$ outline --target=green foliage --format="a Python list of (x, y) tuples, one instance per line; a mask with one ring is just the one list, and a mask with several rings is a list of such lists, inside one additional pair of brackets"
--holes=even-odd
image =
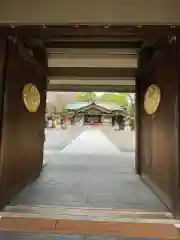
[(84, 92), (78, 92), (76, 97), (76, 101), (91, 102), (96, 101), (96, 94), (93, 92), (86, 92), (88, 93)]
[(129, 125), (132, 130), (134, 130), (135, 126), (135, 108), (134, 99), (131, 94), (125, 93), (104, 93), (99, 99), (100, 102), (110, 102), (117, 103), (122, 106), (124, 106), (124, 110), (123, 113), (125, 122)]
[(69, 115), (68, 114), (68, 110), (64, 108), (63, 108), (60, 114), (62, 117)]
[(128, 99), (126, 94), (122, 93), (104, 93), (99, 99), (100, 102), (111, 102), (120, 104), (122, 106), (127, 106), (128, 104)]
[(129, 103), (125, 109), (124, 111), (125, 121), (130, 126), (131, 130), (134, 130), (135, 128), (135, 105), (134, 101), (130, 95), (126, 95), (128, 96), (130, 101), (129, 102)]

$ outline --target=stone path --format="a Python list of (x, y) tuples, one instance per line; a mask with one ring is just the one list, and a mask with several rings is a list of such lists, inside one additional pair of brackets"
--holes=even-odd
[(84, 154), (103, 155), (101, 154), (110, 155), (114, 155), (112, 156), (120, 155), (120, 152), (111, 142), (105, 135), (106, 134), (102, 133), (99, 129), (97, 129), (89, 128), (91, 129), (87, 129), (70, 144), (62, 150), (62, 153), (73, 154)]
[[(28, 186), (12, 201), (11, 206), (23, 205), (27, 206), (36, 205), (42, 205), (72, 207), (82, 207), (128, 209), (151, 210), (166, 211), (166, 209), (155, 196), (140, 180), (134, 173), (134, 152), (126, 152), (120, 151), (119, 145), (114, 143), (114, 141), (118, 143), (118, 139), (114, 139), (112, 130), (109, 135), (105, 134), (97, 128), (91, 128), (85, 129), (73, 128), (66, 131), (55, 130), (47, 132), (47, 141), (45, 145), (45, 158), (49, 161), (41, 175), (34, 183)], [(72, 236), (62, 236), (50, 234), (24, 234), (0, 232), (0, 240), (40, 240), (38, 239), (49, 240), (87, 240), (122, 240), (122, 238)], [(138, 240), (137, 238), (123, 238), (125, 240), (133, 239)]]
[[(48, 159), (48, 163), (41, 175), (34, 183), (28, 186), (12, 201), (11, 205), (25, 204), (32, 205), (41, 205), (85, 207), (138, 209), (155, 210), (165, 211), (165, 208), (158, 199), (134, 173), (134, 158), (135, 156), (133, 152), (120, 152), (105, 135), (97, 128), (90, 127), (81, 133), (82, 129), (74, 132), (79, 132), (79, 137), (73, 138), (65, 148), (58, 151), (57, 144), (55, 141), (56, 148), (51, 150), (52, 154), (45, 155)], [(54, 132), (56, 134), (56, 138), (61, 138), (61, 135)]]
[[(142, 238), (141, 239), (135, 238), (125, 238), (109, 237), (94, 237), (76, 236), (66, 236), (68, 235), (62, 236), (51, 234), (29, 234), (23, 233), (25, 234), (5, 233), (0, 233), (0, 240), (146, 240)], [(147, 238), (149, 239), (147, 240), (157, 240), (155, 239)]]

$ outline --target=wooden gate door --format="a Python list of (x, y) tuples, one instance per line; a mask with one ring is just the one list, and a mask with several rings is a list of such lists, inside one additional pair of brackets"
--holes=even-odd
[[(158, 47), (154, 45), (146, 47), (140, 52), (139, 69), (137, 79), (138, 126), (138, 137), (137, 160), (139, 164), (137, 166), (142, 178), (153, 190), (166, 205), (172, 210), (174, 214), (178, 215), (178, 192), (179, 152), (178, 138), (179, 122), (179, 105), (178, 101), (179, 97), (179, 87), (178, 78), (179, 74), (178, 63), (178, 48), (176, 38), (169, 39), (168, 37), (160, 42)], [(152, 113), (150, 109), (150, 103), (155, 100), (156, 102), (158, 94), (160, 98), (159, 104), (156, 111)], [(148, 98), (144, 97), (149, 89), (153, 96)], [(149, 113), (147, 108), (149, 108)]]
[(31, 49), (27, 47), (21, 42), (16, 39), (7, 39), (4, 44), (6, 51), (4, 54), (5, 61), (3, 61), (3, 76), (1, 78), (1, 86), (3, 87), (2, 106), (2, 112), (1, 117), (2, 121), (1, 142), (0, 175), (0, 207), (8, 203), (12, 197), (28, 183), (38, 177), (41, 171), (43, 162), (44, 129), (45, 116), (46, 94), (47, 75), (46, 66), (46, 60), (45, 51), (39, 43), (38, 47), (34, 45)]
[[(4, 80), (2, 112), (1, 150), (0, 154), (1, 158), (0, 186), (1, 206), (6, 203), (26, 184), (38, 176), (41, 171), (43, 159), (44, 126), (45, 100), (47, 79), (46, 68), (46, 58), (44, 49), (39, 47), (27, 48), (19, 40), (11, 39), (6, 42), (6, 54), (3, 70), (3, 79), (0, 74), (0, 79)], [(175, 102), (177, 80), (175, 68), (173, 63), (175, 54), (174, 47), (168, 45), (162, 49), (151, 59), (142, 75), (142, 79), (138, 82), (139, 93), (139, 97), (141, 104), (139, 110), (141, 119), (140, 126), (140, 139), (141, 146), (140, 150), (142, 177), (157, 186), (157, 189), (164, 193), (168, 200), (167, 204), (174, 209), (174, 198), (175, 194), (171, 187), (176, 185), (175, 171), (176, 150), (176, 114), (177, 106)], [(8, 206), (4, 211), (0, 213), (0, 231), (18, 233), (25, 233), (70, 235), (122, 237), (150, 238), (167, 239), (179, 239), (179, 233), (176, 225), (180, 225), (180, 221), (174, 219), (172, 215), (168, 212), (159, 212), (133, 211), (105, 209), (63, 208), (47, 206), (31, 207), (33, 206), (17, 206), (17, 209), (12, 206)], [(143, 107), (143, 101), (145, 92), (148, 86), (153, 83), (157, 84), (161, 90), (162, 97), (159, 108), (155, 114), (151, 115), (147, 115)], [(148, 130), (152, 128), (152, 132)]]

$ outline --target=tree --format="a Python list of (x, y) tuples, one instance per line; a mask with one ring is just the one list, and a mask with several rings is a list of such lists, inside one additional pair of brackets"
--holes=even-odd
[(129, 125), (131, 130), (134, 130), (135, 128), (135, 105), (134, 96), (136, 95), (127, 94), (127, 96), (129, 100), (129, 102), (124, 111), (124, 116), (125, 122)]
[(76, 93), (74, 92), (47, 92), (47, 97), (48, 103), (54, 104), (53, 105), (55, 108), (57, 113), (58, 113), (62, 112), (63, 108), (65, 108), (66, 107), (68, 103), (74, 102), (76, 98)]
[(104, 93), (99, 99), (100, 102), (110, 102), (117, 103), (122, 106), (127, 106), (128, 104), (128, 99), (126, 94), (124, 93)]
[(61, 117), (66, 117), (68, 114), (68, 112), (66, 108), (64, 107), (63, 107), (60, 113)]
[(99, 101), (108, 102), (118, 103), (119, 105), (123, 106), (123, 112), (125, 123), (129, 126), (131, 130), (134, 130), (135, 126), (135, 111), (134, 94), (126, 93), (105, 93), (100, 97)]
[(78, 92), (76, 96), (76, 101), (91, 102), (96, 101), (97, 98), (95, 93), (93, 92), (86, 92), (88, 93), (84, 92)]

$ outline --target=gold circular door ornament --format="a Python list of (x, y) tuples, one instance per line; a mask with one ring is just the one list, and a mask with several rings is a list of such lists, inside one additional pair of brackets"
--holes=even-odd
[(25, 105), (29, 112), (36, 112), (38, 110), (40, 103), (40, 95), (39, 91), (35, 85), (31, 83), (29, 83), (25, 85), (23, 89), (23, 100)]
[(158, 86), (154, 84), (153, 84), (149, 86), (145, 94), (144, 102), (144, 106), (145, 110), (148, 114), (152, 114), (155, 113), (160, 103), (161, 97), (161, 92)]

